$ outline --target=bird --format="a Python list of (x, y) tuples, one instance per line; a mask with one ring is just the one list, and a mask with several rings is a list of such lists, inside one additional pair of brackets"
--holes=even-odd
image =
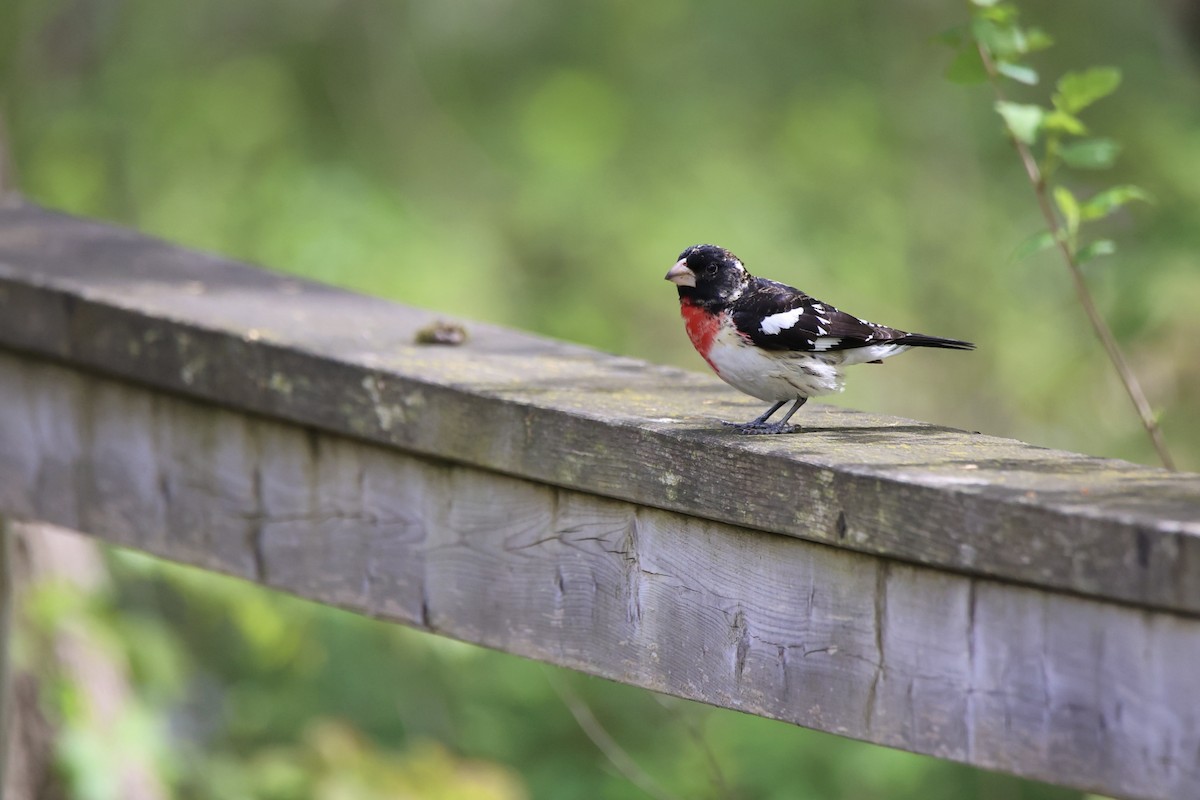
[[(723, 422), (741, 435), (796, 433), (800, 428), (788, 422), (810, 397), (831, 394), (843, 390), (845, 366), (878, 362), (916, 347), (974, 350), (974, 343), (908, 332), (874, 323), (841, 311), (789, 285), (751, 275), (737, 256), (716, 244), (698, 244), (684, 250), (664, 278), (676, 285), (686, 332), (701, 357), (722, 380), (745, 394), (773, 404), (764, 414), (746, 423)], [(794, 404), (778, 422), (767, 421), (789, 401)]]

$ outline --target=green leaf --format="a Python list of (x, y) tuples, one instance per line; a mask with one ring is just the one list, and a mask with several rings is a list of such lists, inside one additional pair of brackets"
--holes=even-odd
[(1100, 239), (1092, 242), (1080, 249), (1076, 256), (1077, 263), (1082, 264), (1096, 257), (1106, 255), (1110, 255), (1116, 252), (1116, 245), (1112, 240), (1104, 239)]
[(1019, 141), (1029, 145), (1035, 144), (1046, 110), (1036, 105), (1014, 103), (1005, 101), (997, 101), (995, 105), (996, 110), (1004, 119), (1007, 127), (1011, 134)]
[(1053, 195), (1056, 203), (1065, 220), (1069, 239), (1074, 239), (1078, 231), (1081, 218), (1081, 212), (1078, 202), (1070, 190), (1062, 186), (1056, 186)]
[(1062, 76), (1058, 82), (1055, 105), (1072, 114), (1076, 113), (1116, 90), (1121, 82), (1121, 70), (1111, 67), (1095, 67), (1082, 72), (1070, 72)]
[(1130, 184), (1112, 187), (1097, 194), (1087, 200), (1080, 208), (1080, 215), (1083, 220), (1092, 220), (1101, 218), (1108, 215), (1120, 207), (1135, 200), (1150, 203), (1155, 203), (1153, 196), (1139, 187)]
[(1084, 135), (1088, 132), (1086, 126), (1074, 115), (1060, 109), (1047, 113), (1043, 120), (1043, 128), (1049, 131), (1053, 131), (1075, 135)]
[(979, 53), (975, 47), (969, 46), (961, 50), (946, 70), (945, 77), (952, 82), (960, 84), (978, 84), (987, 80), (987, 74)]
[(1046, 32), (1039, 28), (1034, 27), (1026, 30), (1026, 44), (1027, 52), (1034, 52), (1046, 49), (1054, 45), (1054, 40)]
[(1015, 22), (1019, 15), (1019, 11), (1016, 6), (1010, 3), (998, 3), (987, 8), (984, 8), (977, 12), (981, 17), (1004, 25), (1011, 24), (1015, 26)]
[(1054, 246), (1056, 242), (1054, 234), (1047, 230), (1042, 230), (1028, 237), (1015, 248), (1011, 256), (1012, 261), (1021, 260), (1037, 252)]
[(976, 16), (971, 23), (971, 33), (998, 60), (1012, 60), (1024, 54), (1027, 46), (1025, 35), (1019, 26)]
[(1025, 65), (1003, 61), (997, 63), (996, 68), (998, 72), (1014, 80), (1027, 85), (1037, 85), (1039, 78), (1038, 73), (1032, 68)]
[(1058, 151), (1059, 155), (1068, 166), (1083, 169), (1106, 169), (1112, 166), (1120, 151), (1120, 145), (1115, 140), (1108, 138), (1096, 138), (1082, 140), (1061, 146)]

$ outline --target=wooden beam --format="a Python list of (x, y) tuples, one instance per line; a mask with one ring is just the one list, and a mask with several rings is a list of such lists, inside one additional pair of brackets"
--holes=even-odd
[(1200, 673), (1200, 477), (1032, 447), (1023, 443), (828, 407), (805, 410), (805, 434), (764, 439), (733, 436), (717, 419), (750, 417), (758, 407), (709, 378), (472, 322), (460, 347), (418, 345), (415, 335), (437, 315), (280, 276), (94, 223), (22, 206), (0, 211), (0, 517), (38, 520), (357, 611), (633, 684), (844, 735), (1111, 795), (1154, 798), (1200, 796)]
[[(270, 273), (156, 241), (139, 234), (26, 206), (0, 211), (0, 345), (225, 406), (574, 490), (939, 568), (1200, 615), (1200, 476), (1073, 454), (922, 423), (823, 406), (805, 409), (801, 436), (741, 437), (719, 426), (719, 418), (746, 419), (760, 407), (711, 378), (478, 323), (465, 323), (470, 341), (460, 348), (416, 344), (414, 335), (438, 315)], [(664, 293), (664, 313), (674, 314), (671, 292), (655, 272), (642, 278)]]
[(1110, 795), (1155, 798), (1200, 797), (1199, 618), (930, 568), (587, 494), (183, 398), (23, 356), (0, 353), (0, 510), (88, 532), (100, 538), (371, 615), (627, 683), (851, 737)]

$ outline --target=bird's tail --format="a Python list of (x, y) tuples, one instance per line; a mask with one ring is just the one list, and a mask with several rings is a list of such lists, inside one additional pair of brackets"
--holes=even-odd
[(917, 347), (926, 347), (965, 350), (975, 350), (975, 344), (970, 342), (915, 333), (909, 333), (897, 340), (893, 343)]

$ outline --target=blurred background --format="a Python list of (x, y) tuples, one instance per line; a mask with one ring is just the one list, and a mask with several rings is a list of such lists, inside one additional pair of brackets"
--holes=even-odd
[[(932, 37), (967, 18), (964, 2), (840, 0), (743, 4), (674, 0), (413, 2), (402, 0), (5, 0), (0, 3), (0, 112), (18, 187), (36, 203), (129, 226), (181, 243), (469, 319), (496, 322), (659, 362), (699, 369), (663, 274), (686, 245), (714, 241), (735, 251), (753, 272), (791, 283), (858, 315), (913, 330), (977, 341), (971, 356), (913, 356), (853, 374), (847, 393), (827, 401), (1095, 454), (1155, 463), (1154, 453), (1076, 303), (1067, 273), (1051, 252), (1014, 261), (1013, 249), (1042, 226), (1034, 198), (984, 87), (960, 87), (942, 78), (953, 54)], [(123, 666), (132, 691), (121, 737), (91, 719), (69, 674), (45, 666), (40, 706), (65, 735), (54, 756), (67, 797), (120, 797), (105, 775), (121, 747), (138, 747), (164, 798), (490, 797), (619, 798), (638, 794), (584, 734), (564, 702), (576, 692), (652, 777), (676, 797), (810, 798), (1076, 797), (1069, 793), (667, 699), (365, 620), (122, 553), (108, 556), (118, 581), (96, 580), (86, 592), (58, 580), (31, 589), (24, 658), (31, 664), (52, 653), (57, 630), (82, 630)], [(1200, 269), (1200, 15), (1191, 1), (1064, 0), (1023, 9), (1058, 45), (1033, 59), (1048, 85), (1064, 70), (1110, 64), (1124, 70), (1124, 87), (1085, 114), (1085, 122), (1125, 145), (1116, 170), (1067, 177), (1077, 195), (1126, 181), (1149, 189), (1159, 203), (1129, 208), (1096, 231), (1119, 241), (1119, 254), (1089, 263), (1087, 277), (1160, 416), (1166, 437), (1182, 469), (1200, 469)], [(1014, 93), (1045, 102), (1047, 85)]]

